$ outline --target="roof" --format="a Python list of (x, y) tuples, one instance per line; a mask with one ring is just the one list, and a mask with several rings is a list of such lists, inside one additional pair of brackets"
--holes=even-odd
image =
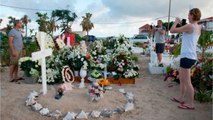
[(213, 21), (213, 16), (206, 18), (200, 20), (199, 22), (208, 21)]
[(146, 24), (142, 26), (138, 29), (146, 28), (151, 29), (150, 25), (148, 24)]

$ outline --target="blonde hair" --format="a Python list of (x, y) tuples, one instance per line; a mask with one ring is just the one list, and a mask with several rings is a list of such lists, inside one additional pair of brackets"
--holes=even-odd
[(201, 17), (201, 12), (198, 8), (194, 8), (190, 10), (189, 13), (189, 14), (193, 16), (193, 20), (195, 21), (199, 21)]

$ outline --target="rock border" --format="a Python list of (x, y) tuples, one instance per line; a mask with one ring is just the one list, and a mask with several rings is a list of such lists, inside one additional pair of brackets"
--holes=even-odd
[(63, 120), (69, 120), (82, 119), (97, 118), (101, 118), (105, 117), (109, 118), (114, 114), (121, 114), (128, 111), (134, 110), (134, 96), (132, 92), (127, 92), (123, 89), (119, 89), (118, 91), (124, 95), (127, 100), (127, 103), (124, 105), (120, 107), (116, 107), (116, 108), (109, 110), (111, 109), (104, 109), (100, 111), (94, 110), (90, 112), (86, 112), (82, 110), (82, 111), (78, 113), (72, 112), (67, 112), (67, 113), (63, 115), (61, 111), (57, 110), (56, 110), (52, 112), (47, 108), (43, 107), (37, 100), (37, 99), (42, 93), (39, 94), (38, 92), (34, 91), (30, 92), (30, 93), (28, 96), (26, 102), (25, 100), (26, 106), (30, 106), (32, 110), (37, 112), (41, 114), (42, 116), (46, 116), (56, 118), (54, 119), (59, 119), (63, 117)]

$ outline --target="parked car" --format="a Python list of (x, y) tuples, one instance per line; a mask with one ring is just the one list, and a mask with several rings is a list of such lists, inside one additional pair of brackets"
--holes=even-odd
[(149, 39), (148, 36), (142, 34), (138, 34), (140, 35), (137, 35), (134, 37), (130, 39), (131, 44), (132, 43), (137, 42), (148, 43)]

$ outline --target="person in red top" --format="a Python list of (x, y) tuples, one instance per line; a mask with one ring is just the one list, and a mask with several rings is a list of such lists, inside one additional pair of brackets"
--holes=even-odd
[(72, 30), (69, 26), (66, 30), (65, 34), (65, 38), (64, 42), (67, 46), (68, 41), (67, 43), (68, 37), (70, 38), (70, 43), (69, 41), (70, 45), (70, 46), (74, 46), (75, 42), (75, 34), (72, 33)]

